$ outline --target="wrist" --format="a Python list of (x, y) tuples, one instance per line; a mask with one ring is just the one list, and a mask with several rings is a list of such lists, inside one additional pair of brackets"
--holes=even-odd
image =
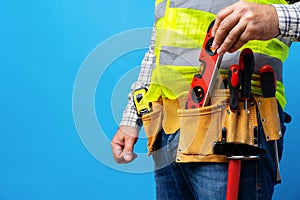
[(275, 33), (274, 37), (276, 37), (282, 35), (281, 30), (281, 28), (283, 28), (281, 24), (279, 22), (279, 16), (277, 12), (277, 10), (275, 6), (271, 4), (272, 5), (268, 5), (270, 8), (270, 14), (271, 20), (269, 21), (272, 21), (274, 29), (274, 33)]
[(137, 138), (138, 136), (138, 132), (139, 130), (137, 128), (125, 125), (120, 125), (119, 129), (120, 129), (121, 132), (131, 137)]

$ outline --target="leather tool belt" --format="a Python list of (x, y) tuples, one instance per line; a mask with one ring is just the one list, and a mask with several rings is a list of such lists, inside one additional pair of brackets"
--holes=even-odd
[(224, 138), (223, 130), (226, 129), (226, 138), (227, 142), (243, 143), (258, 146), (258, 136), (257, 134), (258, 120), (260, 120), (264, 130), (265, 136), (267, 141), (280, 139), (281, 135), (280, 122), (278, 111), (278, 104), (275, 97), (265, 98), (253, 94), (247, 110), (245, 111), (241, 102), (237, 112), (231, 112), (229, 106), (229, 90), (225, 89), (216, 89), (212, 95), (210, 105), (201, 108), (191, 109), (185, 109), (186, 95), (175, 100), (170, 100), (161, 98), (157, 101), (152, 103), (152, 112), (142, 116), (143, 123), (146, 134), (148, 138), (148, 151), (150, 155), (153, 151), (153, 145), (160, 130), (163, 128), (166, 134), (173, 134), (180, 128), (180, 136), (176, 162), (227, 162), (227, 158), (222, 155), (217, 155), (213, 154), (213, 146), (215, 142), (221, 142)]

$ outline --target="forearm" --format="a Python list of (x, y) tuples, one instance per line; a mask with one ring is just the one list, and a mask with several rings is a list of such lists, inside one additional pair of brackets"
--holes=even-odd
[(128, 95), (128, 103), (123, 113), (123, 117), (121, 122), (120, 125), (128, 126), (133, 127), (139, 130), (141, 126), (139, 122), (139, 117), (137, 116), (133, 101), (132, 96), (133, 91), (137, 89), (142, 87), (146, 87), (148, 88), (150, 83), (152, 71), (153, 64), (155, 61), (154, 51), (155, 35), (155, 31), (153, 28), (152, 34), (151, 41), (149, 49), (145, 55), (141, 65), (141, 68), (138, 77), (137, 81), (132, 84), (130, 92)]

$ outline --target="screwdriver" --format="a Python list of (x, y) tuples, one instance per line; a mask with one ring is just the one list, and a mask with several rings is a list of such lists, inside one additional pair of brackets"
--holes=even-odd
[[(253, 52), (250, 48), (247, 48), (243, 49), (240, 55), (239, 65), (240, 65), (242, 73), (242, 77), (241, 96), (241, 100), (244, 101), (244, 109), (248, 114), (250, 113), (248, 109), (248, 101), (250, 101), (251, 97), (251, 81), (252, 75), (254, 71), (254, 67), (255, 63), (254, 60), (254, 56)], [(257, 145), (258, 145), (258, 136), (257, 127), (254, 127), (254, 144)]]
[[(271, 97), (275, 97), (276, 91), (276, 77), (274, 71), (274, 70), (271, 66), (267, 65), (264, 65), (260, 70), (260, 77), (261, 87), (263, 94), (264, 97), (267, 98)], [(276, 167), (277, 175), (276, 179), (277, 183), (280, 183), (281, 181), (280, 169), (279, 164), (278, 148), (277, 144), (277, 140), (274, 140), (274, 148)]]
[(239, 100), (239, 90), (241, 83), (241, 73), (240, 66), (235, 64), (234, 64), (230, 66), (228, 73), (228, 80), (230, 92), (230, 110), (233, 112), (237, 112), (238, 108)]
[[(238, 192), (240, 176), (241, 166), (241, 159), (229, 159), (228, 170), (227, 188), (226, 193), (226, 200), (236, 200), (238, 196)], [(230, 66), (228, 73), (228, 81), (230, 92), (230, 110), (233, 112), (237, 112), (239, 103), (239, 90), (241, 83), (241, 75), (240, 66), (235, 64), (234, 64)]]
[(244, 49), (243, 49), (241, 53), (239, 62), (240, 68), (242, 72), (242, 77), (241, 96), (241, 100), (244, 101), (244, 109), (247, 110), (248, 108), (248, 101), (250, 100), (251, 96), (251, 79), (254, 69), (254, 56), (252, 50), (248, 48)]
[(276, 91), (276, 79), (273, 67), (269, 65), (264, 65), (260, 70), (260, 77), (261, 87), (264, 98), (275, 97)]

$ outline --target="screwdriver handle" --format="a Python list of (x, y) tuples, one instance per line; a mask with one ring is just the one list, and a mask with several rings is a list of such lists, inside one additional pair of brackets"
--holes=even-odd
[(272, 66), (268, 65), (264, 65), (260, 70), (260, 80), (262, 92), (264, 97), (266, 98), (270, 97), (274, 97), (276, 93), (276, 78), (274, 70)]
[(251, 79), (254, 69), (254, 56), (253, 51), (249, 48), (245, 48), (247, 49), (243, 49), (241, 53), (239, 62), (240, 68), (242, 72), (242, 77), (241, 98), (243, 100), (250, 100), (251, 96)]
[(241, 83), (241, 73), (239, 65), (233, 64), (235, 65), (231, 65), (228, 72), (228, 78), (230, 93), (230, 110), (234, 112), (235, 112), (238, 110), (239, 98), (239, 90)]

